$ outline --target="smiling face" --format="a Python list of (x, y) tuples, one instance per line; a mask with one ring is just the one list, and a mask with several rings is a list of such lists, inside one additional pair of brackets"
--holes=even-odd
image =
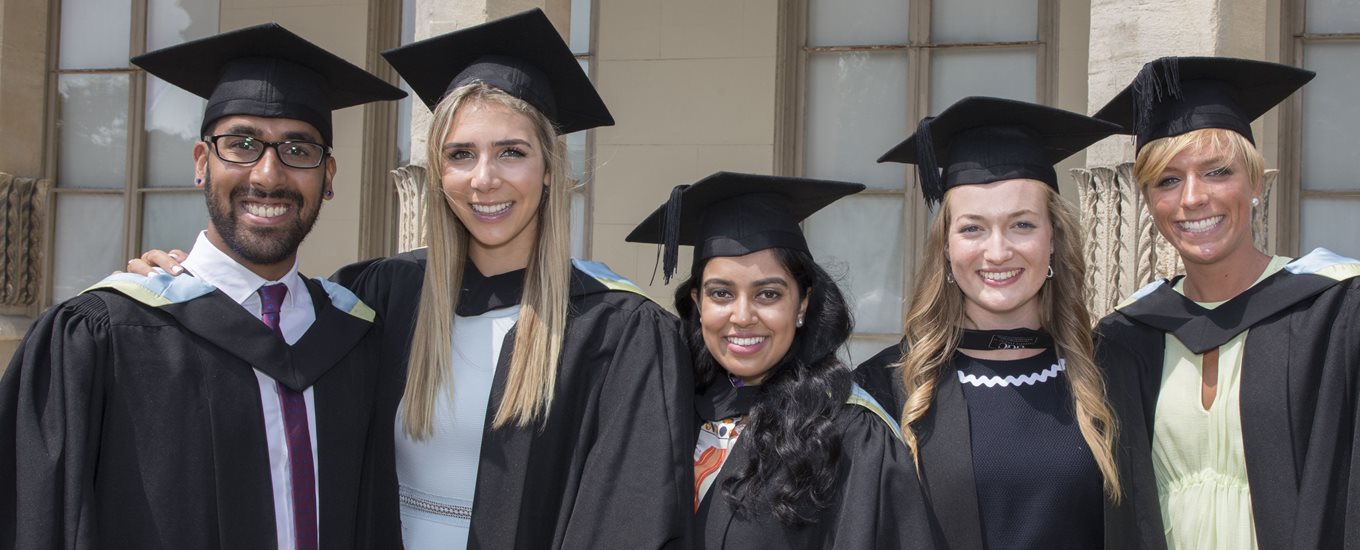
[(1215, 147), (1205, 140), (1191, 145), (1174, 156), (1156, 177), (1149, 181), (1144, 190), (1155, 225), (1164, 238), (1176, 248), (1185, 263), (1203, 265), (1229, 265), (1235, 262), (1248, 262), (1261, 254), (1254, 249), (1251, 225), (1251, 199), (1257, 195), (1244, 159), (1223, 147)]
[(526, 267), (537, 238), (539, 204), (543, 198), (547, 175), (543, 148), (530, 118), (498, 103), (477, 101), (465, 105), (455, 114), (441, 149), (442, 176), (441, 183), (448, 205), (470, 234), (469, 256), (483, 271), (491, 274)]
[(952, 188), (946, 195), (950, 217), (946, 253), (948, 268), (965, 298), (964, 313), (979, 329), (1039, 327), (1040, 318), (1038, 294), (1045, 282), (1053, 249), (1053, 227), (1047, 206), (1048, 191), (1042, 181), (1018, 179), (975, 185), (964, 185)]
[[(250, 164), (229, 163), (222, 160), (212, 151), (213, 145), (201, 141), (193, 147), (197, 175), (203, 182), (210, 222), (206, 235), (214, 245), (238, 262), (267, 278), (281, 268), (285, 274), (295, 260), (297, 248), (316, 222), (325, 191), (329, 191), (336, 168), (335, 159), (329, 155), (319, 167), (303, 169), (288, 166), (281, 162), (274, 148), (267, 148), (261, 158)], [(229, 134), (244, 135), (271, 142), (291, 140), (322, 143), (320, 134), (312, 125), (298, 120), (239, 115), (221, 118), (212, 125), (213, 135)]]
[(690, 294), (698, 309), (702, 335), (707, 350), (727, 372), (749, 385), (760, 384), (773, 368), (790, 350), (797, 328), (797, 321), (806, 313), (807, 302), (793, 277), (779, 261), (774, 251), (768, 249), (737, 257), (714, 257), (707, 261), (697, 288)]

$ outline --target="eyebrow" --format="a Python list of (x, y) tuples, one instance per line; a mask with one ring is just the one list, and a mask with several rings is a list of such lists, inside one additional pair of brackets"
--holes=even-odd
[[(1037, 216), (1040, 214), (1039, 213), (1029, 209), (1024, 209), (1010, 213), (1007, 217), (1012, 219), (1028, 215)], [(956, 220), (986, 220), (986, 217), (976, 214), (961, 214), (956, 217)]]
[[(777, 276), (757, 280), (753, 282), (751, 286), (765, 286), (774, 285), (787, 288), (790, 284), (782, 277)], [(718, 286), (737, 286), (733, 282), (725, 279), (717, 278), (710, 278), (703, 282), (703, 287)]]
[[(532, 143), (523, 139), (514, 138), (512, 139), (499, 140), (492, 143), (493, 147), (501, 147), (518, 145), (532, 148)], [(450, 142), (443, 145), (442, 149), (459, 149), (474, 148), (475, 143), (467, 142)]]
[[(252, 126), (239, 124), (229, 127), (224, 134), (244, 135), (251, 137), (260, 138), (262, 132), (257, 128)], [(283, 135), (284, 141), (304, 141), (320, 143), (320, 140), (314, 135), (308, 132), (295, 130), (287, 132)]]

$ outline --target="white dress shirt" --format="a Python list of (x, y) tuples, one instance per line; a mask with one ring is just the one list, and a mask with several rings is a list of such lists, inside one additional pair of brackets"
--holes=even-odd
[[(188, 258), (181, 263), (193, 276), (216, 287), (257, 318), (262, 318), (261, 301), (257, 291), (262, 285), (281, 283), (289, 288), (280, 309), (279, 326), (286, 342), (291, 345), (299, 340), (315, 320), (315, 310), (309, 293), (295, 265), (278, 281), (266, 280), (235, 261), (211, 243), (204, 232), (200, 232)], [(293, 550), (295, 545), (290, 465), (284, 420), (275, 380), (256, 369), (255, 374), (259, 387), (270, 464), (278, 545), (279, 550)], [(316, 420), (313, 389), (309, 387), (303, 393), (313, 456), (314, 480), (319, 462), (316, 439)], [(316, 503), (321, 503), (318, 482)]]

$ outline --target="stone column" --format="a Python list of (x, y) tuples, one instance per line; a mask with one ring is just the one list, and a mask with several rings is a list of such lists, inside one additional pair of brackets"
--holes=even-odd
[[(44, 146), (46, 142), (46, 125), (44, 109), (47, 91), (48, 35), (49, 0), (0, 0), (0, 129), (0, 173), (8, 173), (25, 180), (44, 177)], [(5, 299), (0, 306), (0, 374), (5, 367), (40, 306), (35, 294), (42, 291), (41, 272), (31, 269), (42, 265), (40, 238), (46, 233), (39, 230), (36, 235), (14, 235), (27, 241), (22, 248), (35, 251), (26, 260), (30, 277), (39, 281), (15, 281), (29, 289), (16, 299)], [(11, 239), (0, 234), (0, 248), (8, 248)], [(41, 202), (47, 198), (45, 185), (34, 198)], [(43, 209), (39, 203), (38, 208), (29, 208), (30, 213)], [(41, 228), (41, 219), (32, 221)]]
[[(1088, 78), (1088, 114), (1097, 111), (1130, 82), (1145, 62), (1164, 56), (1226, 56), (1259, 59), (1278, 58), (1278, 3), (1252, 0), (1091, 0)], [(1080, 186), (1079, 205), (1087, 232), (1088, 283), (1091, 287), (1091, 311), (1097, 318), (1109, 312), (1118, 302), (1149, 281), (1181, 272), (1178, 255), (1153, 228), (1141, 196), (1131, 178), (1134, 155), (1134, 137), (1121, 135), (1108, 138), (1086, 150), (1087, 168), (1072, 170)], [(1272, 114), (1252, 126), (1257, 137), (1267, 136), (1265, 129), (1274, 130)], [(1269, 231), (1268, 208), (1262, 205), (1258, 241)], [(1275, 139), (1258, 139), (1258, 143), (1274, 147)], [(1274, 150), (1266, 150), (1267, 159), (1274, 158)]]

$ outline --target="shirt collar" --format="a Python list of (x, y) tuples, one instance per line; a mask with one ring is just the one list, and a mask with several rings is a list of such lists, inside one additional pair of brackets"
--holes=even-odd
[(189, 255), (182, 264), (192, 275), (214, 286), (239, 304), (244, 304), (252, 298), (258, 299), (257, 294), (258, 289), (265, 284), (282, 283), (289, 288), (282, 307), (292, 307), (294, 298), (300, 292), (308, 292), (298, 272), (296, 258), (290, 269), (280, 280), (272, 281), (266, 280), (235, 261), (215, 246), (206, 236), (206, 231), (201, 231)]

